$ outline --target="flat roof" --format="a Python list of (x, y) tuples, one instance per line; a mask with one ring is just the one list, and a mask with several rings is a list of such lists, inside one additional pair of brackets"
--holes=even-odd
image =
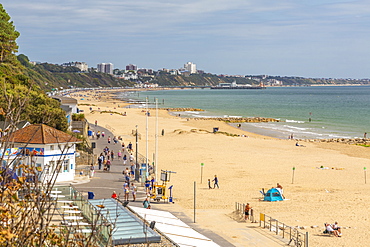
[(197, 247), (220, 247), (220, 246), (208, 238), (193, 229), (185, 223), (169, 212), (151, 209), (140, 208), (140, 207), (129, 206), (130, 209), (134, 211), (142, 217), (149, 221), (156, 221), (155, 227), (164, 234), (170, 239), (177, 244), (182, 247), (190, 247), (188, 246)]
[[(161, 236), (143, 223), (143, 221), (114, 199), (111, 198), (107, 199), (101, 199), (89, 200), (89, 202), (93, 204), (111, 224), (116, 226), (113, 231), (112, 240), (113, 245), (136, 244), (140, 243), (155, 242), (161, 242)], [(97, 205), (104, 205), (104, 208), (97, 207)]]

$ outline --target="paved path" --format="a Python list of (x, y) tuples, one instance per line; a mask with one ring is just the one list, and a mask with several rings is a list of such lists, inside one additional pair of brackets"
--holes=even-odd
[[(120, 198), (123, 199), (123, 177), (122, 172), (126, 167), (130, 169), (129, 165), (124, 166), (122, 157), (119, 161), (117, 157), (117, 153), (121, 148), (121, 143), (115, 144), (112, 141), (109, 145), (107, 141), (108, 135), (113, 139), (113, 134), (108, 130), (100, 126), (96, 126), (90, 123), (90, 129), (96, 132), (99, 131), (105, 131), (105, 137), (103, 138), (92, 140), (91, 141), (97, 143), (93, 153), (97, 155), (101, 153), (104, 147), (108, 146), (110, 150), (114, 150), (115, 154), (115, 158), (112, 163), (110, 172), (99, 170), (96, 164), (95, 168), (95, 176), (87, 183), (78, 183), (73, 185), (80, 191), (86, 193), (90, 191), (94, 193), (96, 199), (110, 198), (113, 191), (116, 191)], [(212, 240), (216, 243), (223, 247), (244, 246), (263, 247), (267, 246), (272, 247), (277, 246), (277, 247), (285, 245), (268, 236), (253, 229), (245, 227), (245, 224), (240, 224), (240, 229), (237, 230), (242, 232), (244, 237), (242, 245), (235, 245), (230, 243), (220, 236), (209, 230), (200, 228), (200, 226), (191, 221), (193, 220), (183, 213), (178, 205), (161, 202), (157, 203), (152, 201), (151, 205), (153, 209), (164, 210), (171, 212), (180, 219), (199, 232)], [(143, 207), (142, 203), (146, 196), (144, 190), (144, 186), (140, 183), (134, 182), (138, 189), (136, 202), (132, 202), (132, 195), (130, 194), (130, 200), (129, 205), (140, 207)], [(133, 144), (133, 148), (135, 148), (135, 144)]]

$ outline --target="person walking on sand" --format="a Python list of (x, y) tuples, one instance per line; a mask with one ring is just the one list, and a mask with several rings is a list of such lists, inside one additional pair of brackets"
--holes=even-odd
[(211, 189), (212, 189), (211, 185), (211, 181), (212, 180), (208, 179), (208, 188)]
[(217, 185), (217, 189), (218, 187), (219, 189), (218, 178), (216, 174), (213, 180), (212, 180), (214, 183), (214, 187), (213, 188), (215, 189)]
[(248, 202), (245, 207), (245, 221), (247, 221), (249, 219), (250, 211), (252, 208), (249, 204)]

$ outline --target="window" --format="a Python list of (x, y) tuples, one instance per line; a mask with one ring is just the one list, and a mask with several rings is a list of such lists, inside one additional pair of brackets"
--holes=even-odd
[(50, 148), (51, 151), (54, 150), (54, 145), (51, 145)]
[(69, 160), (64, 160), (62, 166), (63, 164), (62, 171), (63, 172), (68, 172), (69, 170), (68, 171), (69, 167)]
[(49, 166), (45, 166), (45, 174), (52, 174), (54, 172), (55, 168), (55, 161), (49, 161)]

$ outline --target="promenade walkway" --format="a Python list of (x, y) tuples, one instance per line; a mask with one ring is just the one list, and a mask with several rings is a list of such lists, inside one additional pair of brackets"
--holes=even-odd
[[(117, 153), (121, 148), (121, 143), (116, 144), (112, 141), (109, 145), (107, 138), (109, 135), (112, 139), (114, 135), (108, 129), (90, 124), (90, 129), (96, 132), (98, 131), (105, 132), (105, 138), (90, 140), (96, 143), (96, 147), (94, 150), (94, 154), (99, 155), (106, 146), (115, 153), (115, 159), (112, 161), (111, 170), (108, 172), (102, 170), (98, 170), (98, 166), (95, 164), (95, 174), (88, 183), (78, 183), (74, 184), (74, 187), (81, 192), (93, 192), (95, 196), (94, 199), (99, 199), (110, 198), (113, 191), (114, 191), (118, 194), (119, 198), (123, 200), (123, 176), (122, 172), (126, 167), (130, 169), (129, 162), (125, 167), (123, 164), (123, 159), (117, 159)], [(217, 223), (221, 225), (226, 221), (235, 226), (235, 231), (241, 231), (242, 235), (244, 236), (240, 244), (237, 243), (233, 244), (224, 239), (222, 236), (216, 234), (210, 230), (201, 228), (198, 224), (192, 222), (191, 218), (183, 213), (179, 205), (160, 202), (151, 202), (151, 208), (159, 210), (164, 210), (170, 212), (187, 224), (219, 245), (224, 247), (241, 246), (263, 247), (267, 246), (272, 247), (280, 247), (285, 245), (279, 242), (271, 236), (265, 234), (261, 231), (257, 231), (252, 228), (247, 228), (245, 224), (241, 223), (233, 222), (233, 220), (225, 216), (223, 219), (219, 219)], [(138, 189), (136, 202), (132, 202), (132, 196), (130, 193), (130, 199), (129, 206), (143, 207), (142, 203), (146, 196), (144, 190), (144, 186), (140, 183), (134, 182)], [(217, 219), (210, 219), (213, 221), (217, 221)], [(135, 144), (133, 142), (133, 148), (135, 148)], [(97, 160), (94, 161), (97, 165)], [(129, 144), (125, 142), (126, 146)]]

